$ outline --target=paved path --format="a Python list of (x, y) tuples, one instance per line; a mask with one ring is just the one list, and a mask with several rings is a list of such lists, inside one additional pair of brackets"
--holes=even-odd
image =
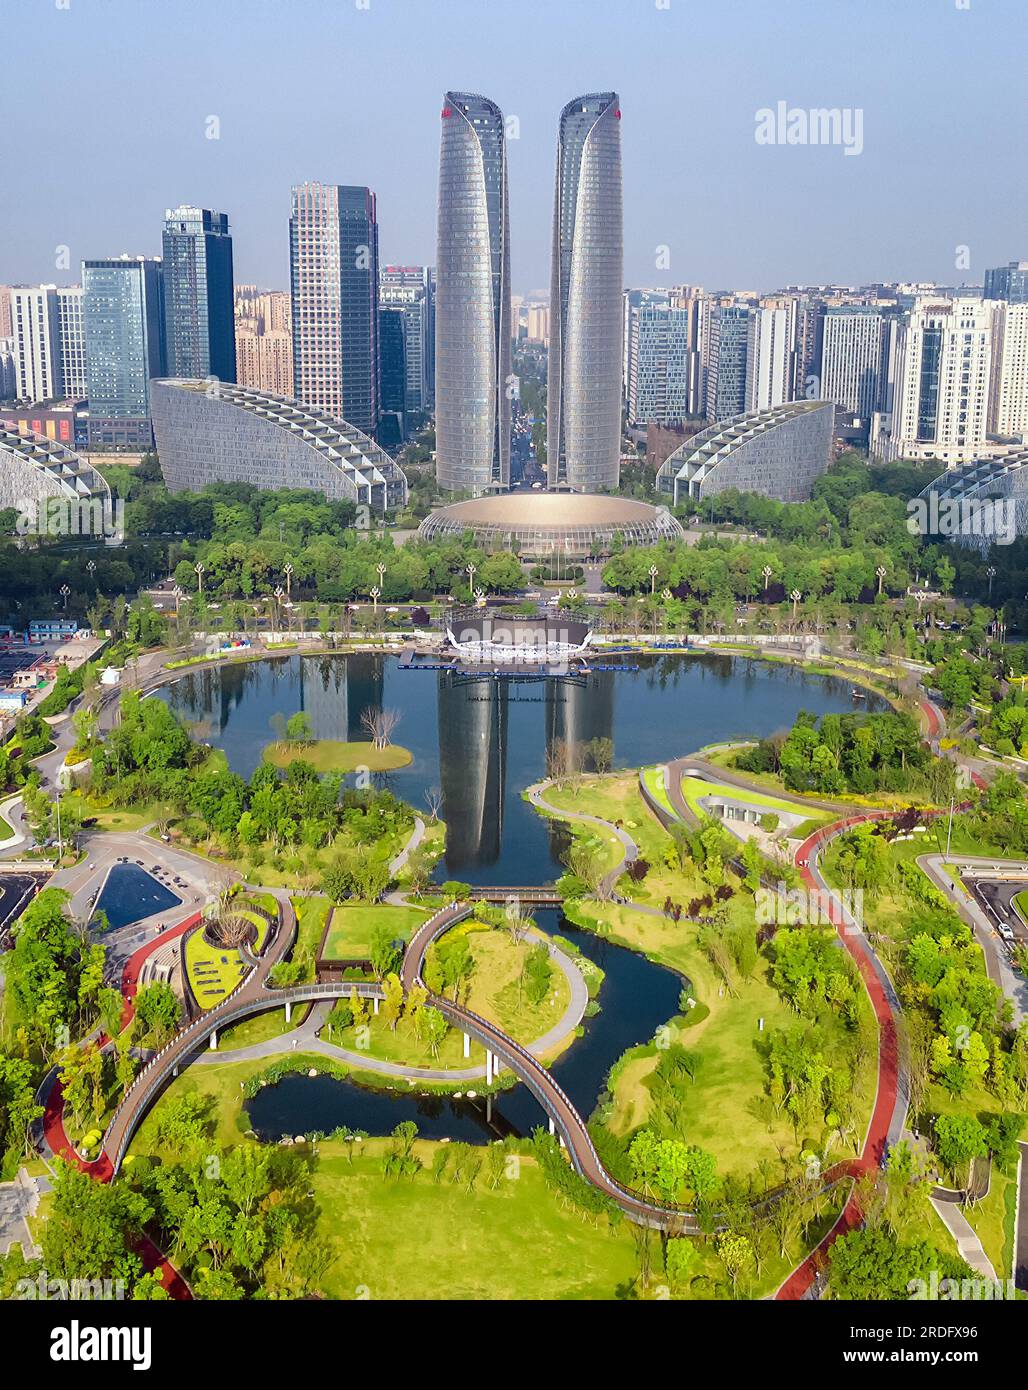
[(25, 1258), (34, 1258), (38, 1253), (28, 1227), (27, 1218), (34, 1214), (39, 1201), (39, 1192), (36, 1180), (29, 1176), (26, 1169), (22, 1167), (13, 1181), (0, 1184), (0, 1255), (7, 1253), (14, 1244), (19, 1244)]
[(403, 848), (390, 864), (390, 875), (395, 878), (406, 865), (412, 853), (416, 850), (423, 840), (426, 829), (426, 824), (420, 816), (416, 816), (414, 828), (411, 835)]
[(1019, 1154), (1017, 1170), (1014, 1245), (1014, 1276), (1016, 1289), (1028, 1291), (1028, 1143), (1021, 1141), (1019, 1145)]
[(962, 889), (946, 871), (946, 862), (958, 868), (991, 868), (998, 864), (1011, 869), (1023, 869), (1024, 861), (998, 860), (992, 857), (964, 856), (950, 856), (949, 861), (941, 854), (925, 854), (917, 857), (917, 864), (971, 928), (977, 942), (983, 951), (988, 976), (1012, 1002), (1015, 1027), (1028, 1015), (1028, 980), (1014, 970), (989, 918), (972, 896)]
[[(226, 1063), (251, 1060), (294, 1052), (315, 1052), (368, 1072), (378, 1072), (390, 1076), (429, 1081), (470, 1081), (483, 1079), (487, 1073), (484, 1065), (462, 1068), (427, 1068), (410, 1066), (373, 1057), (368, 1052), (346, 1049), (318, 1036), (331, 1008), (331, 1004), (317, 1003), (304, 1023), (290, 1032), (240, 1049), (208, 1051), (195, 1058), (198, 1064)], [(568, 982), (570, 993), (569, 1003), (559, 1020), (541, 1036), (527, 1045), (529, 1052), (541, 1057), (565, 1040), (578, 1026), (584, 1015), (589, 998), (587, 985), (578, 964), (543, 933), (536, 938), (545, 944), (554, 965), (561, 970)]]
[(584, 813), (567, 810), (556, 806), (546, 800), (544, 794), (549, 787), (554, 785), (553, 779), (546, 779), (526, 789), (526, 795), (532, 805), (552, 816), (596, 827), (619, 841), (624, 851), (620, 860), (601, 880), (598, 895), (601, 899), (609, 899), (614, 885), (624, 870), (625, 865), (638, 857), (638, 847), (627, 831), (604, 819)]
[(993, 1282), (997, 1281), (997, 1274), (977, 1234), (969, 1224), (958, 1202), (943, 1200), (933, 1196), (930, 1200), (932, 1206), (955, 1240), (959, 1254), (981, 1277)]

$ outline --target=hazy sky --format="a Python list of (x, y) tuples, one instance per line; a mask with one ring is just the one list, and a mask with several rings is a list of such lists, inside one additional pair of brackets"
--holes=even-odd
[[(76, 281), (83, 256), (159, 252), (163, 209), (186, 202), (228, 212), (233, 229), (237, 281), (287, 287), (289, 187), (302, 179), (370, 185), (378, 195), (382, 262), (433, 262), (439, 111), (446, 88), (480, 91), (518, 119), (521, 136), (509, 142), (512, 278), (516, 293), (547, 285), (556, 120), (562, 104), (583, 91), (617, 89), (623, 112), (626, 283), (769, 289), (788, 283), (904, 279), (979, 280), (984, 267), (1028, 256), (1025, 64), (1028, 0), (0, 0), (4, 150), (0, 206), (0, 282)], [(791, 107), (860, 108), (864, 151), (849, 157), (840, 146), (765, 146), (755, 141), (755, 112), (783, 100)], [(72, 273), (55, 270), (55, 247), (69, 246)], [(954, 268), (959, 246), (969, 247), (970, 269)], [(657, 247), (669, 247), (670, 265), (656, 269)], [(211, 116), (220, 121), (220, 139), (205, 138)]]

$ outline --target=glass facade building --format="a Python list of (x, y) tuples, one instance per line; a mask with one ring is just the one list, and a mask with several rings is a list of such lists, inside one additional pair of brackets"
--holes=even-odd
[(706, 367), (706, 387), (705, 412), (708, 419), (714, 421), (728, 419), (745, 412), (750, 311), (747, 306), (719, 305), (712, 310), (710, 318), (708, 357)]
[(447, 92), (441, 114), (435, 342), (437, 481), (442, 489), (479, 494), (509, 487), (511, 414), (511, 309), (507, 162), (504, 120), (499, 107), (487, 98), (469, 93)]
[(621, 433), (623, 244), (622, 185), (619, 100), (616, 92), (584, 95), (564, 106), (559, 123), (552, 244), (548, 384), (547, 466), (550, 487), (586, 492), (618, 487)]
[(83, 261), (84, 324), (89, 411), (90, 449), (149, 449), (153, 440), (150, 416), (150, 381), (165, 374), (162, 263), (155, 259), (122, 257)]
[(406, 504), (407, 486), (403, 471), (368, 435), (348, 424), (291, 399), (240, 386), (168, 379), (153, 383), (152, 400), (154, 428), (163, 475), (170, 491), (197, 491), (210, 482), (245, 482), (264, 489), (299, 488), (320, 492), (330, 499), (346, 499), (380, 513)]
[(1006, 300), (1011, 303), (1028, 303), (1028, 261), (1010, 262), (1005, 266), (987, 269), (984, 278), (984, 299)]
[(236, 381), (235, 315), (232, 242), (227, 214), (185, 206), (166, 211), (163, 232), (163, 270), (167, 371), (171, 376), (186, 378), (213, 377), (222, 381)]
[(293, 186), (290, 223), (290, 259), (294, 387), (294, 397), (311, 407), (372, 435), (378, 428), (379, 407), (378, 292), (378, 229), (375, 194), (364, 186), (337, 186), (310, 182)]
[(809, 500), (815, 479), (826, 471), (831, 460), (835, 410), (834, 401), (794, 401), (763, 412), (742, 415), (711, 426), (689, 440), (668, 457), (657, 473), (657, 490), (670, 496), (676, 506), (686, 497), (702, 499), (731, 488), (760, 494), (786, 503)]

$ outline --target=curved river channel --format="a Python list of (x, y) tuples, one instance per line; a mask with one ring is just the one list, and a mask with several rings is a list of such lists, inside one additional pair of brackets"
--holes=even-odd
[[(260, 760), (261, 748), (273, 739), (272, 715), (307, 711), (317, 739), (365, 740), (360, 715), (369, 707), (396, 709), (401, 717), (393, 739), (415, 755), (412, 765), (378, 779), (422, 812), (428, 789), (440, 790), (448, 851), (435, 876), (484, 885), (534, 885), (552, 882), (560, 873), (566, 830), (538, 815), (520, 795), (545, 774), (547, 748), (555, 740), (581, 743), (600, 736), (613, 739), (616, 766), (635, 767), (692, 752), (709, 743), (764, 735), (790, 726), (801, 708), (816, 714), (854, 710), (850, 683), (739, 657), (666, 655), (639, 658), (639, 670), (595, 673), (580, 682), (551, 679), (513, 684), (492, 679), (461, 681), (446, 673), (399, 669), (395, 657), (356, 653), (348, 656), (288, 657), (190, 673), (158, 693), (208, 741), (224, 751), (233, 770), (248, 778)], [(344, 1128), (386, 1134), (401, 1120), (414, 1119), (422, 1137), (479, 1140), (529, 1131), (546, 1120), (541, 1109), (522, 1084), (494, 1098), (488, 1122), (485, 1102), (373, 1090), (326, 1076), (291, 1075), (262, 1091), (248, 1104), (251, 1125), (261, 1139)], [(584, 1033), (552, 1066), (554, 1076), (583, 1115), (591, 1114), (612, 1063), (678, 1012), (682, 978), (642, 956), (576, 928), (555, 909), (535, 913), (539, 928), (571, 939), (606, 972), (596, 1017), (584, 1021)], [(856, 708), (884, 708), (876, 696)]]

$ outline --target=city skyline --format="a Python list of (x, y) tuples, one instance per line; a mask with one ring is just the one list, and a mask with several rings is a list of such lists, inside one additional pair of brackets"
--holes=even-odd
[[(624, 107), (625, 283), (772, 289), (795, 283), (928, 279), (979, 284), (985, 268), (1017, 257), (1016, 229), (1026, 221), (1028, 193), (992, 131), (1013, 130), (1019, 120), (1016, 73), (1023, 8), (998, 0), (984, 25), (976, 8), (906, 16), (880, 0), (863, 5), (860, 50), (837, 16), (798, 0), (790, 26), (749, 0), (702, 13), (626, 3), (599, 18), (574, 0), (553, 7), (527, 0), (497, 48), (469, 2), (454, 0), (446, 15), (400, 0), (378, 0), (367, 10), (312, 1), (304, 9), (326, 38), (316, 49), (306, 42), (307, 28), (232, 1), (202, 16), (210, 41), (200, 55), (180, 14), (147, 13), (131, 62), (120, 65), (118, 91), (99, 90), (74, 113), (81, 139), (103, 150), (112, 196), (97, 201), (60, 180), (21, 204), (0, 237), (0, 279), (17, 283), (61, 283), (87, 258), (158, 253), (161, 212), (181, 202), (227, 209), (233, 225), (238, 280), (278, 288), (288, 284), (288, 188), (308, 178), (370, 187), (378, 195), (383, 262), (432, 263), (434, 239), (434, 124), (440, 88), (486, 91), (518, 125), (508, 133), (511, 173), (512, 285), (522, 295), (546, 286), (553, 128), (568, 91), (617, 89)], [(135, 8), (114, 0), (100, 14), (91, 0), (78, 0), (69, 10), (27, 9), (4, 18), (12, 49), (42, 43), (65, 91), (75, 92), (75, 69), (92, 70), (110, 54), (110, 25)], [(757, 112), (779, 104), (861, 112), (862, 153), (851, 159), (846, 149), (761, 145), (755, 137)], [(990, 72), (974, 91), (974, 121), (941, 83), (920, 89), (917, 103), (903, 99), (922, 69), (976, 68)], [(17, 141), (25, 158), (40, 165), (65, 108), (61, 91)], [(275, 64), (259, 82), (227, 79), (220, 36), (255, 59), (274, 52)], [(151, 121), (127, 120), (126, 110), (147, 109), (155, 69), (180, 92), (174, 107)], [(921, 188), (941, 187), (965, 169), (971, 196), (924, 201), (909, 195), (914, 169)], [(323, 77), (345, 53), (350, 100), (340, 109)], [(299, 118), (289, 93), (301, 81), (308, 104)], [(395, 100), (379, 101), (383, 71), (394, 78)], [(870, 208), (888, 208), (868, 236)], [(995, 45), (996, 23), (1004, 26), (1010, 44)], [(67, 248), (66, 267), (56, 270), (57, 248)]]

